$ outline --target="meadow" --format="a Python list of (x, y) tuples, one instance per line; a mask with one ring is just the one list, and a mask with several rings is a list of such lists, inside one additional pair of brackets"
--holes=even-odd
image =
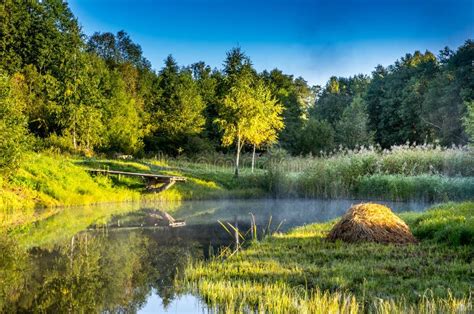
[(299, 227), (285, 234), (275, 234), (260, 241), (251, 241), (247, 247), (236, 253), (218, 256), (209, 262), (200, 261), (189, 265), (185, 274), (185, 282), (203, 297), (209, 305), (227, 312), (240, 312), (251, 309), (261, 312), (284, 313), (356, 313), (360, 312), (387, 313), (469, 313), (473, 311), (472, 297), (474, 282), (474, 202), (448, 203), (435, 207), (425, 213), (407, 213), (400, 215), (409, 225), (419, 243), (408, 245), (387, 245), (371, 243), (348, 244), (341, 242), (329, 242), (324, 238), (336, 221)]

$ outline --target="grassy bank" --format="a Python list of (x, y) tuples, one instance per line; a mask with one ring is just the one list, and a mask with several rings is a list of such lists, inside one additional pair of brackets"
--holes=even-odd
[(67, 159), (59, 156), (51, 156), (40, 154), (29, 154), (23, 162), (21, 168), (7, 179), (3, 179), (0, 197), (0, 226), (10, 226), (21, 225), (50, 216), (56, 212), (59, 206), (87, 205), (104, 202), (117, 201), (133, 201), (139, 199), (139, 192), (115, 186), (109, 178), (103, 177), (91, 178), (84, 170)]
[[(155, 158), (131, 161), (91, 158), (73, 158), (50, 153), (29, 153), (17, 171), (8, 177), (0, 177), (0, 227), (21, 225), (50, 216), (61, 206), (91, 205), (99, 203), (132, 201), (136, 202), (173, 201), (224, 198), (252, 198), (268, 196), (283, 198), (299, 197), (312, 198), (364, 198), (402, 201), (407, 200), (444, 201), (474, 199), (474, 152), (466, 148), (456, 148), (444, 149), (427, 146), (410, 147), (400, 146), (388, 151), (378, 151), (374, 149), (363, 149), (355, 151), (340, 151), (331, 156), (319, 157), (292, 157), (275, 153), (260, 157), (257, 161), (258, 168), (252, 174), (246, 162), (239, 178), (234, 177), (232, 155), (214, 155), (191, 158)], [(146, 193), (144, 184), (140, 178), (109, 176), (91, 176), (85, 168), (95, 168), (185, 176), (189, 180), (159, 194)]]
[[(31, 153), (25, 157), (20, 168), (8, 177), (0, 177), (0, 228), (9, 228), (28, 224), (34, 221), (41, 220), (58, 212), (61, 207), (84, 206), (101, 203), (178, 201), (193, 199), (226, 198), (250, 198), (264, 195), (263, 191), (257, 188), (252, 175), (247, 171), (238, 179), (234, 179), (231, 171), (225, 170), (209, 172), (202, 169), (181, 169), (154, 161), (142, 161), (138, 162), (111, 160), (85, 159), (76, 159), (54, 154), (39, 153)], [(85, 169), (91, 167), (96, 168), (186, 176), (189, 180), (185, 183), (176, 184), (173, 188), (157, 194), (146, 192), (144, 182), (138, 178), (96, 175), (92, 177)]]
[(468, 313), (473, 311), (471, 294), (474, 283), (474, 202), (452, 203), (437, 207), (423, 214), (409, 213), (403, 215), (420, 243), (406, 246), (371, 244), (347, 244), (340, 242), (332, 243), (325, 240), (325, 236), (335, 222), (316, 224), (297, 228), (286, 234), (278, 234), (267, 238), (260, 242), (253, 242), (249, 247), (226, 259), (217, 258), (209, 262), (200, 262), (189, 267), (186, 272), (187, 280), (210, 304), (230, 312), (237, 312), (250, 308), (277, 313), (325, 313), (329, 312), (352, 313), (363, 311), (386, 313), (400, 312), (423, 313)]

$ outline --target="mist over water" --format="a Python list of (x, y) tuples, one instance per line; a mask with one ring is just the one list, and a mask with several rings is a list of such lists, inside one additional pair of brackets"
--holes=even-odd
[[(315, 222), (325, 222), (336, 218), (342, 215), (353, 205), (365, 202), (364, 200), (332, 200), (298, 199), (260, 199), (256, 200), (224, 200), (196, 201), (184, 202), (175, 212), (176, 218), (185, 219), (188, 225), (207, 223), (213, 223), (219, 220), (233, 221), (236, 216), (239, 222), (250, 223), (250, 212), (256, 217), (257, 224), (267, 224), (271, 216), (274, 224), (278, 224), (283, 221), (280, 230), (285, 231), (294, 227)], [(394, 212), (415, 211), (423, 211), (434, 204), (425, 202), (403, 202), (377, 201), (380, 203), (389, 206)]]
[[(220, 247), (233, 245), (234, 238), (216, 221), (235, 223), (236, 218), (242, 231), (248, 230), (250, 223), (250, 212), (254, 215), (259, 232), (265, 228), (274, 231), (280, 226), (279, 231), (283, 231), (306, 224), (331, 220), (343, 214), (350, 206), (362, 202), (358, 200), (259, 199), (261, 200), (230, 200), (192, 201), (175, 204), (170, 203), (139, 208), (125, 204), (69, 209), (34, 226), (25, 235), (29, 249), (25, 251), (7, 247), (12, 252), (4, 252), (5, 259), (12, 259), (12, 269), (6, 273), (13, 275), (0, 284), (0, 288), (8, 292), (9, 286), (1, 287), (8, 282), (12, 286), (16, 283), (27, 282), (26, 289), (13, 293), (14, 299), (0, 300), (9, 312), (27, 312), (40, 308), (48, 312), (123, 312), (156, 313), (199, 313), (214, 312), (201, 297), (179, 283), (188, 261), (206, 259), (218, 252)], [(186, 226), (177, 228), (157, 226), (152, 219), (155, 213), (168, 211), (177, 219), (186, 220)], [(395, 212), (424, 210), (433, 204), (416, 202), (407, 203), (381, 202), (392, 208)], [(79, 228), (63, 228), (61, 233), (50, 232), (70, 220), (71, 209), (75, 212)], [(112, 211), (117, 214), (81, 223), (82, 216), (89, 217), (87, 213)], [(35, 238), (43, 239), (35, 244)]]

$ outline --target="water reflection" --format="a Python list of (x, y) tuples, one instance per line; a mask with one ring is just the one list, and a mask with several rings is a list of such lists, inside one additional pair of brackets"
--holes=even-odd
[[(27, 266), (19, 264), (15, 267), (1, 268), (12, 277), (6, 283), (3, 277), (1, 281), (4, 290), (0, 311), (7, 312), (77, 312), (84, 313), (107, 312), (136, 312), (145, 305), (150, 296), (155, 295), (159, 296), (162, 309), (166, 309), (182, 290), (176, 283), (179, 275), (187, 262), (191, 259), (203, 257), (201, 246), (191, 241), (178, 241), (177, 245), (164, 245), (153, 240), (153, 233), (135, 231), (102, 233), (90, 231), (75, 235), (70, 241), (56, 245), (53, 249), (34, 248), (30, 250)], [(22, 289), (7, 289), (15, 278), (18, 283), (12, 286), (20, 286)]]
[[(271, 216), (274, 227), (283, 220), (282, 230), (307, 223), (332, 219), (342, 214), (354, 201), (260, 200), (256, 201), (216, 201), (184, 203), (172, 213), (177, 218), (185, 218), (188, 224), (184, 227), (174, 228), (160, 226), (156, 220), (156, 211), (145, 208), (127, 213), (123, 210), (113, 209), (114, 215), (91, 220), (90, 216), (84, 215), (84, 221), (80, 221), (81, 214), (76, 214), (77, 224), (67, 221), (69, 227), (61, 231), (61, 220), (70, 218), (70, 213), (63, 214), (67, 218), (61, 218), (61, 214), (33, 227), (25, 236), (28, 240), (20, 245), (7, 236), (0, 235), (0, 312), (58, 312), (90, 313), (101, 312), (149, 312), (200, 313), (208, 311), (204, 303), (178, 284), (184, 268), (190, 260), (208, 258), (210, 253), (223, 245), (230, 245), (233, 240), (216, 221), (221, 220), (233, 221), (237, 218), (242, 229), (248, 228), (250, 211), (255, 214), (258, 225), (267, 225)], [(430, 204), (412, 203), (389, 203), (394, 210), (422, 210)], [(26, 242), (30, 250), (22, 249)], [(54, 230), (54, 236), (46, 230)], [(163, 211), (167, 206), (160, 206)], [(83, 226), (79, 232), (78, 226)]]

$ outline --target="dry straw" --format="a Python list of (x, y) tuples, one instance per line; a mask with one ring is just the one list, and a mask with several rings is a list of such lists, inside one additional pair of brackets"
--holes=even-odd
[(336, 225), (332, 229), (328, 235), (328, 239), (333, 241), (340, 240), (347, 242), (364, 242), (391, 243), (404, 244), (417, 242), (406, 223), (394, 214), (391, 209), (383, 205), (372, 203), (365, 203), (352, 206)]

